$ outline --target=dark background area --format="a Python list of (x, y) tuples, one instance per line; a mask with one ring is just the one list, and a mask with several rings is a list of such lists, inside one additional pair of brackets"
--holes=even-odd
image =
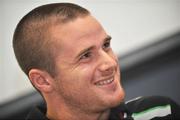
[[(126, 101), (136, 97), (141, 96), (159, 95), (163, 96), (167, 96), (175, 101), (180, 104), (180, 93), (179, 95), (180, 87), (180, 50), (180, 31), (174, 34), (166, 37), (153, 44), (149, 45), (127, 54), (119, 57), (121, 72), (122, 83), (124, 87), (126, 94)], [(0, 119), (6, 120), (7, 119), (23, 119), (33, 106), (35, 106), (39, 104), (43, 104), (43, 101), (39, 93), (35, 92), (31, 92), (25, 96), (12, 100), (0, 105)]]
[(129, 100), (135, 97), (142, 96), (156, 95), (167, 96), (171, 98), (180, 104), (180, 93), (179, 95), (180, 87), (180, 32), (178, 32), (161, 40), (160, 41), (140, 49), (127, 55), (128, 56), (124, 56), (120, 59), (120, 64), (122, 65), (121, 69), (121, 73), (123, 85), (126, 93), (126, 100)]

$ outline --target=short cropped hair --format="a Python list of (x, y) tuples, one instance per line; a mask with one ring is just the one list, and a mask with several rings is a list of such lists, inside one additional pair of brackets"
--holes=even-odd
[(21, 68), (27, 76), (31, 68), (35, 68), (47, 71), (50, 75), (54, 76), (56, 75), (55, 62), (55, 55), (53, 45), (50, 39), (48, 32), (48, 28), (52, 27), (53, 25), (61, 23), (64, 24), (75, 19), (79, 17), (83, 17), (89, 15), (90, 13), (88, 10), (80, 6), (70, 3), (52, 3), (54, 4), (49, 4), (37, 7), (31, 11), (21, 19), (16, 28), (14, 33), (13, 40), (13, 47), (16, 58)]

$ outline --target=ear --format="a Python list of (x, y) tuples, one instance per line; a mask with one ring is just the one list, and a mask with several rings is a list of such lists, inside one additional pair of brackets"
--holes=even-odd
[(51, 92), (53, 88), (52, 84), (53, 80), (51, 76), (45, 71), (44, 71), (37, 69), (32, 69), (29, 71), (29, 75), (28, 75), (30, 80), (34, 87), (40, 91), (42, 93), (47, 93)]

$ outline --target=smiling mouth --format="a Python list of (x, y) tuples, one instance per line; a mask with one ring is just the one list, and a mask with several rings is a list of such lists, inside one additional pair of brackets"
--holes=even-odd
[(114, 80), (114, 78), (110, 78), (112, 79), (103, 80), (96, 82), (95, 85), (100, 86), (111, 84)]

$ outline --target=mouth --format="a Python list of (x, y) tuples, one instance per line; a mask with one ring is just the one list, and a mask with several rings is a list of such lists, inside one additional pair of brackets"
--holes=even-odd
[(95, 85), (100, 86), (111, 84), (114, 80), (114, 77), (110, 77), (112, 78), (102, 80), (95, 82)]

